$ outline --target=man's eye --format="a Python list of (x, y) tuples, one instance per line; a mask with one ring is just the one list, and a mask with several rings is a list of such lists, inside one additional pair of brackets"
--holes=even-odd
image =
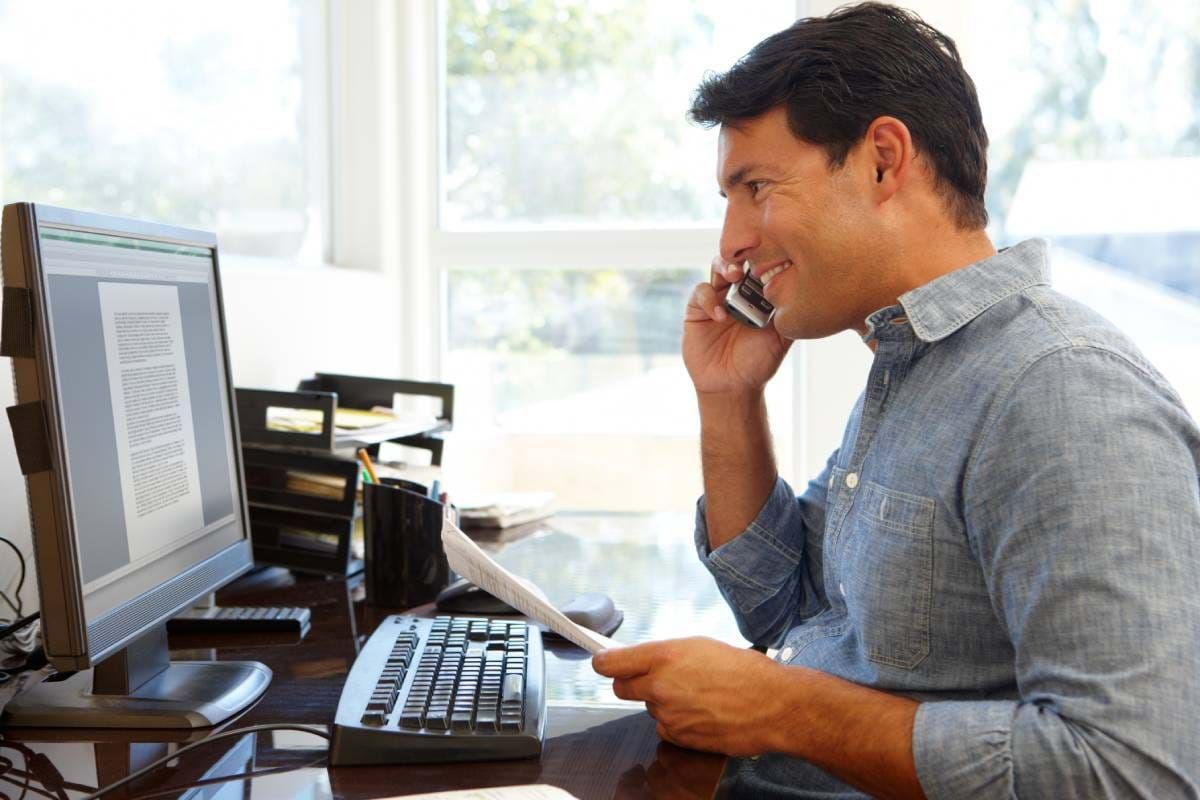
[(764, 185), (764, 181), (750, 181), (746, 184), (752, 196), (756, 196)]

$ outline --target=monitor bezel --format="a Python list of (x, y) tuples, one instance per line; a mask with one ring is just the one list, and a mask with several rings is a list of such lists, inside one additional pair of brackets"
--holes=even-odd
[[(84, 670), (114, 653), (185, 608), (251, 568), (253, 561), (237, 413), (226, 328), (217, 237), (209, 232), (32, 203), (20, 203), (5, 207), (5, 234), (17, 234), (15, 243), (6, 235), (4, 284), (11, 287), (18, 271), (27, 290), (33, 324), (34, 358), (13, 358), (17, 403), (41, 401), (52, 468), (26, 476), (43, 626), (46, 657), (60, 670)], [(63, 426), (55, 375), (53, 335), (49, 325), (47, 284), (40, 251), (39, 226), (89, 233), (105, 233), (159, 242), (211, 249), (221, 368), (224, 372), (236, 483), (235, 522), (241, 538), (90, 621), (86, 618), (86, 598), (71, 500), (69, 463), (61, 436)], [(14, 254), (21, 264), (7, 263)]]

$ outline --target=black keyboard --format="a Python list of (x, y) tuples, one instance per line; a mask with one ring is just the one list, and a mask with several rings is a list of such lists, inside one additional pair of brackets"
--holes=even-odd
[(286, 632), (304, 635), (309, 631), (311, 614), (309, 608), (293, 607), (210, 607), (189, 609), (167, 621), (168, 633), (183, 634), (209, 634), (255, 632)]
[(338, 704), (329, 755), (329, 765), (405, 763), (484, 760), (539, 756), (545, 733), (544, 655), (540, 631), (520, 621), (464, 617), (419, 618), (395, 615), (385, 619), (362, 648), (348, 676)]

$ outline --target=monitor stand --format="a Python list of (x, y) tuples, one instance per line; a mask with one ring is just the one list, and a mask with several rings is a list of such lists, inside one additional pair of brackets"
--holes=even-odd
[(77, 672), (61, 679), (56, 674), (24, 688), (4, 706), (3, 726), (74, 728), (199, 728), (215, 726), (251, 705), (264, 693), (273, 675), (269, 668), (258, 662), (210, 661), (170, 662), (165, 624), (161, 624), (91, 669)]

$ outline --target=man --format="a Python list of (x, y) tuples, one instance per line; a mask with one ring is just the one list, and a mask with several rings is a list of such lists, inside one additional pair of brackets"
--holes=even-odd
[[(984, 231), (985, 134), (975, 92), (951, 41), (907, 12), (884, 5), (860, 5), (799, 23), (761, 43), (727, 73), (705, 80), (692, 107), (693, 119), (720, 127), (717, 177), (728, 208), (710, 282), (697, 286), (686, 311), (683, 354), (701, 409), (704, 494), (697, 512), (697, 547), (750, 641), (777, 650), (774, 658), (701, 638), (660, 642), (598, 653), (593, 662), (621, 697), (645, 701), (664, 740), (739, 757), (728, 766), (735, 790), (750, 795), (940, 797), (1200, 797), (1200, 433), (1172, 389), (1126, 338), (1099, 316), (1050, 289), (1045, 244), (1033, 240), (996, 253)], [(795, 339), (823, 337), (849, 328), (875, 352), (866, 388), (850, 417), (841, 446), (799, 498), (777, 477), (762, 391)], [(731, 320), (721, 298), (745, 268), (763, 280), (776, 312), (772, 327), (758, 331)]]

